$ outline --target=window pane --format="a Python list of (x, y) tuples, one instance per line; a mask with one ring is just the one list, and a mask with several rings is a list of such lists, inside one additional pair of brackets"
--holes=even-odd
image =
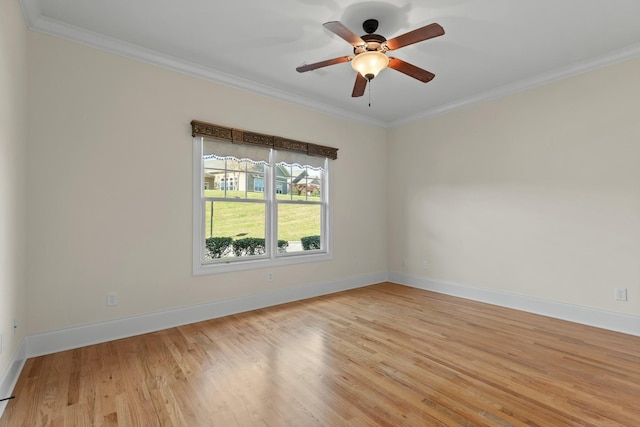
[(219, 197), (235, 199), (239, 198), (246, 199), (264, 199), (265, 164), (258, 164), (248, 161), (241, 161), (229, 159), (204, 158), (204, 174), (203, 178), (204, 186), (204, 197)]
[(288, 242), (287, 253), (315, 249), (320, 249), (319, 245), (321, 232), (322, 206), (315, 204), (296, 204), (278, 203), (278, 240), (284, 240)]
[(280, 163), (276, 165), (276, 198), (282, 200), (311, 201), (317, 202), (321, 201), (320, 197), (322, 178), (322, 170), (316, 170), (312, 168), (302, 167), (295, 165), (291, 165)]
[(203, 176), (204, 190), (204, 196), (211, 196), (206, 190), (219, 190), (220, 176), (224, 176), (225, 170), (225, 160), (221, 160), (213, 158), (206, 159), (206, 157), (203, 162), (204, 164)]
[(265, 231), (266, 203), (219, 201), (205, 201), (205, 242), (208, 250), (205, 258), (210, 259), (261, 255), (265, 253)]

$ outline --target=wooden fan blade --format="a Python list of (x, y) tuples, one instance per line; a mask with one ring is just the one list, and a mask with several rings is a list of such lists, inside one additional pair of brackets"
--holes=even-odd
[(339, 21), (331, 21), (323, 24), (324, 27), (335, 34), (342, 38), (353, 46), (355, 47), (364, 45), (365, 43), (361, 38), (350, 30)]
[(387, 41), (387, 46), (389, 50), (393, 50), (435, 37), (442, 36), (445, 32), (442, 26), (436, 23), (432, 23), (432, 24), (422, 27), (399, 36)]
[(406, 62), (396, 58), (389, 58), (389, 62), (388, 67), (394, 69), (407, 75), (414, 78), (426, 83), (432, 80), (435, 76), (435, 74)]
[(363, 96), (364, 93), (366, 88), (367, 83), (367, 79), (360, 74), (361, 73), (356, 73), (356, 78), (354, 86), (352, 93), (352, 97), (358, 97)]
[(300, 73), (313, 70), (324, 67), (336, 64), (347, 62), (353, 58), (350, 56), (344, 56), (327, 60), (311, 64), (300, 66), (296, 68), (296, 71), (300, 72)]

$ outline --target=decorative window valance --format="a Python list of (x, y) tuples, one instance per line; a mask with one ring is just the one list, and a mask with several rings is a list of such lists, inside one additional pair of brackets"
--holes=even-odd
[(225, 127), (205, 122), (193, 120), (191, 123), (193, 137), (198, 136), (214, 138), (220, 140), (225, 140), (237, 144), (245, 144), (255, 146), (261, 146), (265, 148), (272, 148), (278, 150), (284, 150), (297, 152), (312, 156), (329, 158), (333, 160), (337, 159), (337, 148), (319, 145), (285, 138)]
[(203, 160), (209, 160), (214, 158), (221, 159), (231, 159), (248, 161), (255, 163), (269, 164), (269, 150), (262, 148), (245, 144), (230, 144), (226, 141), (211, 137), (207, 137), (203, 142)]

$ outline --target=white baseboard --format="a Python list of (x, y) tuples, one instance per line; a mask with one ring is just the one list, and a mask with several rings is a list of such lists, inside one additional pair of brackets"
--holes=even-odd
[(352, 289), (386, 281), (387, 271), (383, 272), (351, 277), (332, 282), (319, 283), (300, 287), (277, 290), (193, 306), (76, 327), (32, 335), (26, 338), (26, 357), (34, 357), (142, 334), (187, 324), (281, 304)]
[(24, 359), (132, 336), (205, 320), (342, 291), (370, 285), (388, 280), (400, 284), (520, 310), (634, 335), (640, 336), (640, 316), (629, 315), (504, 292), (489, 290), (433, 280), (394, 272), (381, 272), (347, 278), (333, 282), (318, 283), (301, 287), (270, 291), (252, 295), (143, 315), (26, 336), (26, 350), (22, 351)]
[[(332, 282), (319, 283), (296, 288), (283, 289), (199, 305), (76, 327), (28, 336), (21, 343), (7, 371), (0, 380), (0, 397), (8, 397), (13, 390), (27, 358), (43, 355), (155, 331), (205, 320), (352, 289), (387, 281), (417, 288), (529, 312), (629, 334), (640, 336), (640, 316), (628, 315), (503, 292), (484, 289), (422, 278), (394, 272), (380, 272), (366, 275), (352, 277)], [(0, 405), (0, 417), (8, 403), (3, 401)]]
[[(27, 358), (25, 340), (23, 339), (20, 344), (17, 351), (9, 365), (8, 369), (0, 379), (0, 399), (10, 397), (10, 396), (14, 389)], [(1, 417), (9, 401), (0, 402), (0, 417)]]
[(417, 288), (501, 306), (596, 327), (633, 335), (640, 336), (640, 316), (629, 315), (592, 308), (553, 301), (504, 292), (471, 287), (457, 284), (428, 279), (395, 272), (389, 272), (389, 281)]

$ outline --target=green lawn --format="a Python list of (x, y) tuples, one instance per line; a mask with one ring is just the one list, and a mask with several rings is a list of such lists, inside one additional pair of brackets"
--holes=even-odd
[[(206, 202), (205, 217), (206, 233), (205, 237), (231, 237), (235, 238), (250, 237), (265, 238), (265, 203), (240, 203), (221, 201), (215, 201), (212, 217), (211, 212), (212, 202)], [(320, 235), (321, 209), (319, 205), (300, 205), (280, 204), (278, 211), (278, 240), (298, 241), (305, 236)], [(251, 192), (246, 194), (242, 192), (227, 191), (227, 198), (256, 199), (262, 199), (263, 193)], [(278, 195), (278, 199), (285, 199), (319, 201), (319, 196)], [(205, 197), (223, 197), (225, 192), (221, 190), (205, 190)]]

